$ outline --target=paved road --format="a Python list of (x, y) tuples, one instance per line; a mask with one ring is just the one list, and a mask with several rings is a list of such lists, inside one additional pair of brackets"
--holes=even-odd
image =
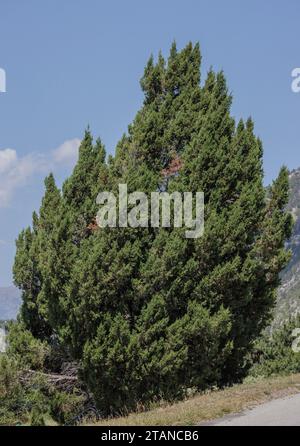
[(246, 411), (240, 414), (228, 416), (222, 419), (209, 423), (209, 425), (220, 426), (300, 426), (300, 394), (297, 395), (271, 401), (256, 407), (256, 408)]

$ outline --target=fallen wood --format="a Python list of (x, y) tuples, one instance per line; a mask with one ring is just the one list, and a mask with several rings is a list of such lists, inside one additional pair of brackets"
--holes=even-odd
[(67, 392), (71, 392), (76, 389), (83, 389), (83, 384), (79, 380), (77, 374), (64, 374), (46, 373), (29, 369), (21, 373), (20, 379), (21, 383), (25, 385), (30, 385), (33, 379), (38, 378), (44, 379), (45, 383), (58, 389)]

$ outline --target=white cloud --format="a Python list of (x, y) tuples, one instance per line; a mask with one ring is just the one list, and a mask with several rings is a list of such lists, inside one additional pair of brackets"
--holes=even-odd
[(0, 150), (0, 207), (4, 207), (8, 205), (13, 194), (16, 189), (24, 185), (33, 174), (38, 171), (42, 171), (43, 165), (45, 168), (45, 163), (43, 158), (39, 156), (29, 155), (19, 158), (15, 150), (10, 149)]
[(9, 169), (15, 163), (17, 159), (17, 155), (15, 150), (7, 148), (8, 149), (0, 150), (0, 173), (2, 173)]
[(76, 162), (80, 140), (76, 139), (72, 139), (64, 142), (63, 144), (56, 149), (52, 151), (50, 155), (40, 154), (30, 154), (19, 158), (15, 150), (7, 148), (0, 151), (0, 208), (8, 205), (15, 191), (19, 188), (25, 185), (34, 174), (42, 173), (46, 174), (52, 170), (54, 170), (56, 166), (69, 166)]
[(80, 144), (81, 141), (76, 138), (71, 140), (66, 141), (56, 149), (53, 152), (53, 158), (56, 163), (60, 163), (73, 164), (76, 162), (78, 155), (78, 151)]

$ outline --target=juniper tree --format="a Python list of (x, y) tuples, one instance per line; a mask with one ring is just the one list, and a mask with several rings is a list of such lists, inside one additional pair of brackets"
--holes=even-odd
[(61, 205), (61, 194), (55, 183), (54, 175), (50, 174), (45, 180), (45, 192), (39, 212), (39, 217), (37, 234), (36, 239), (38, 260), (41, 279), (41, 288), (37, 300), (39, 312), (45, 321), (52, 327), (51, 320), (51, 309), (55, 303), (55, 299), (57, 292), (57, 285), (55, 281), (53, 281), (53, 260), (52, 256), (53, 246), (53, 234), (57, 224), (58, 223), (57, 218)]
[[(41, 288), (41, 277), (38, 262), (38, 254), (35, 243), (34, 243), (36, 235), (35, 228), (33, 229), (27, 228), (20, 233), (16, 241), (16, 253), (13, 270), (14, 281), (15, 285), (21, 289), (22, 293), (22, 304), (20, 312), (22, 320), (24, 321), (26, 327), (30, 329), (33, 335), (39, 338), (43, 338), (45, 335), (45, 325), (44, 321), (41, 317), (39, 311), (37, 299)], [(46, 329), (46, 336), (48, 333), (48, 329)]]
[[(161, 55), (157, 67), (150, 58), (141, 84), (146, 95), (144, 106), (131, 127), (126, 145), (129, 161), (133, 151), (136, 171), (143, 162), (150, 172), (153, 166), (157, 172), (169, 162), (172, 156), (181, 156), (183, 166), (178, 175), (168, 182), (168, 191), (205, 191), (205, 234), (201, 239), (186, 240), (181, 229), (160, 230), (156, 233), (132, 283), (127, 282), (126, 289), (114, 304), (113, 313), (122, 327), (127, 327), (123, 347), (124, 356), (128, 359), (115, 358), (116, 362), (109, 375), (97, 368), (114, 349), (109, 325), (101, 321), (102, 313), (98, 314), (100, 323), (95, 340), (87, 340), (84, 352), (86, 379), (102, 395), (100, 399), (102, 407), (107, 407), (105, 396), (114, 393), (109, 383), (122, 382), (117, 393), (116, 405), (131, 403), (126, 388), (139, 398), (152, 398), (160, 392), (167, 396), (191, 384), (201, 388), (238, 379), (246, 373), (245, 358), (255, 339), (268, 322), (280, 271), (289, 259), (284, 249), (284, 240), (290, 235), (290, 218), (284, 211), (287, 195), (288, 179), (281, 173), (276, 191), (281, 198), (271, 207), (266, 202), (263, 178), (261, 141), (255, 137), (252, 119), (236, 125), (230, 114), (231, 96), (228, 92), (224, 74), (210, 71), (203, 89), (199, 88), (199, 58), (195, 58), (198, 74), (184, 76), (183, 66), (192, 70), (189, 46), (178, 56), (173, 45), (168, 65), (164, 64)], [(136, 304), (133, 318), (122, 306), (124, 294), (131, 296)], [(190, 116), (186, 139), (181, 136), (186, 128), (178, 117)], [(117, 363), (124, 360), (127, 365), (119, 376)], [(167, 73), (172, 73), (172, 82), (167, 83)], [(180, 96), (182, 105), (176, 109)], [(191, 92), (183, 97), (184, 90)], [(107, 307), (104, 314), (111, 314)], [(127, 333), (131, 327), (131, 338)], [(266, 242), (269, 247), (261, 248)], [(134, 365), (128, 358), (134, 358)], [(99, 345), (105, 345), (105, 351)], [(271, 234), (267, 243), (269, 230)]]
[[(129, 134), (123, 137), (118, 145), (116, 155), (109, 165), (110, 189), (116, 191), (118, 183), (127, 183), (129, 192), (139, 190), (148, 194), (159, 187), (161, 180), (161, 171), (175, 154), (178, 147), (183, 147), (192, 132), (193, 123), (192, 112), (195, 117), (198, 105), (196, 98), (200, 94), (199, 79), (199, 68), (200, 58), (199, 47), (189, 44), (182, 52), (178, 53), (174, 44), (167, 65), (161, 54), (156, 65), (151, 57), (140, 82), (145, 93), (145, 99), (142, 109), (138, 112), (133, 124), (129, 126)], [(103, 312), (119, 312), (130, 321), (131, 327), (135, 325), (135, 320), (144, 304), (134, 290), (134, 284), (140, 274), (140, 265), (146, 261), (148, 251), (155, 237), (155, 230), (117, 228), (117, 230), (99, 230), (85, 243), (75, 266), (76, 271), (71, 281), (72, 302), (76, 302), (76, 317), (72, 326), (88, 326), (87, 330), (78, 330), (81, 346), (95, 334)], [(173, 76), (180, 70), (181, 84)], [(187, 105), (194, 102), (195, 111)], [(186, 126), (180, 124), (180, 119), (186, 121)], [(98, 182), (99, 192), (103, 185)]]
[(17, 241), (17, 248), (14, 266), (14, 279), (15, 283), (23, 292), (23, 303), (21, 311), (23, 321), (36, 337), (43, 339), (50, 337), (52, 330), (49, 320), (49, 307), (51, 304), (53, 291), (55, 293), (55, 285), (51, 281), (51, 276), (49, 273), (49, 255), (51, 251), (51, 238), (56, 222), (56, 216), (59, 209), (61, 197), (60, 192), (56, 187), (54, 178), (51, 173), (45, 180), (45, 192), (38, 215), (34, 212), (33, 217), (33, 226), (32, 230), (29, 228), (21, 233)]
[[(288, 176), (285, 168), (281, 171), (267, 198), (263, 184), (262, 143), (255, 135), (252, 119), (236, 124), (230, 113), (232, 98), (228, 91), (224, 74), (210, 70), (202, 89), (200, 85), (200, 53), (198, 45), (189, 44), (179, 53), (173, 43), (167, 62), (160, 53), (157, 64), (151, 56), (145, 69), (141, 84), (145, 97), (142, 107), (117, 146), (115, 156), (105, 160), (105, 151), (100, 141), (93, 144), (91, 133), (86, 132), (79, 150), (79, 159), (70, 178), (65, 182), (61, 199), (53, 187), (53, 199), (57, 201), (57, 212), (48, 211), (46, 198), (32, 229), (20, 234), (15, 267), (16, 282), (23, 292), (28, 327), (38, 336), (40, 321), (46, 322), (81, 363), (83, 377), (104, 412), (109, 413), (132, 407), (139, 401), (147, 402), (159, 396), (170, 398), (182, 396), (189, 387), (200, 389), (239, 380), (247, 370), (245, 360), (254, 341), (269, 320), (280, 272), (289, 259), (284, 244), (291, 231), (291, 217), (285, 212), (288, 190)], [(97, 194), (102, 191), (117, 192), (119, 183), (127, 183), (129, 192), (142, 191), (147, 195), (156, 190), (205, 192), (205, 234), (199, 239), (185, 239), (185, 228), (98, 228), (95, 223)], [(45, 232), (39, 221), (45, 220), (49, 229), (49, 237)]]
[(62, 202), (58, 212), (57, 224), (52, 236), (52, 249), (51, 253), (53, 270), (49, 275), (56, 285), (56, 296), (53, 302), (51, 314), (52, 322), (63, 343), (70, 343), (72, 336), (68, 322), (73, 316), (75, 305), (70, 294), (70, 283), (73, 269), (77, 259), (80, 255), (81, 246), (91, 234), (95, 225), (95, 219), (97, 207), (96, 198), (98, 193), (99, 182), (105, 181), (106, 176), (105, 153), (104, 147), (99, 138), (94, 145), (91, 131), (87, 129), (80, 145), (78, 160), (71, 175), (65, 182), (63, 186)]

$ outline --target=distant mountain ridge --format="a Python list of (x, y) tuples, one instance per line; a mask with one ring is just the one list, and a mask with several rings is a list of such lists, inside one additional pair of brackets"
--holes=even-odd
[(0, 320), (9, 320), (16, 319), (21, 303), (21, 294), (19, 290), (13, 286), (9, 287), (0, 287)]
[(288, 210), (292, 213), (295, 221), (292, 237), (288, 244), (288, 248), (292, 251), (292, 260), (282, 274), (282, 285), (279, 290), (278, 294), (274, 325), (276, 326), (286, 320), (291, 316), (294, 316), (300, 312), (300, 168), (290, 172), (290, 197), (288, 206)]

